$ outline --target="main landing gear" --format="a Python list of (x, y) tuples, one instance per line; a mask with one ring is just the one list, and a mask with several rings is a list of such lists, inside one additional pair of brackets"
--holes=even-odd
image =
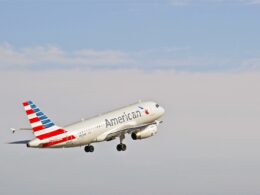
[(125, 137), (123, 133), (119, 138), (120, 140), (120, 144), (118, 144), (116, 148), (118, 152), (119, 151), (125, 151), (127, 149), (126, 145), (122, 143), (122, 142)]
[(127, 148), (125, 144), (121, 143), (122, 144), (118, 144), (116, 148), (117, 148), (117, 151), (125, 151), (126, 149)]
[(94, 152), (94, 146), (90, 145), (86, 145), (88, 146), (85, 146), (84, 150), (86, 151), (84, 152)]

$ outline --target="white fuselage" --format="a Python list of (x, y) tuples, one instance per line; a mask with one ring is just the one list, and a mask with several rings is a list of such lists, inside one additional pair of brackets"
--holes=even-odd
[[(158, 119), (164, 114), (164, 110), (161, 106), (157, 107), (155, 102), (141, 102), (125, 107), (88, 119), (63, 127), (68, 132), (48, 139), (42, 140), (35, 139), (31, 141), (31, 147), (44, 147), (43, 145), (46, 143), (56, 142), (56, 144), (52, 145), (51, 144), (47, 147), (53, 148), (68, 147), (72, 147), (88, 145), (92, 143), (97, 142), (106, 141), (107, 135), (114, 133), (118, 133), (119, 130), (130, 128), (137, 127), (141, 125), (154, 122)], [(60, 144), (57, 140), (63, 140)]]

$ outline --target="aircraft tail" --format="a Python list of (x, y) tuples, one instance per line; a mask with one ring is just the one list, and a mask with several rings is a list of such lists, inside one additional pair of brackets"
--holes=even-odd
[(46, 139), (68, 132), (63, 129), (57, 126), (42, 112), (41, 111), (32, 101), (25, 101), (27, 102), (23, 102), (23, 105), (25, 110), (30, 124), (32, 128), (33, 134), (34, 132), (35, 137), (41, 140), (42, 140)]

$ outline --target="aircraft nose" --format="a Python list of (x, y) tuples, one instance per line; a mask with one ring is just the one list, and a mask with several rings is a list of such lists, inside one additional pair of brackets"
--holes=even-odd
[(161, 114), (162, 116), (165, 112), (165, 110), (162, 106), (161, 108)]

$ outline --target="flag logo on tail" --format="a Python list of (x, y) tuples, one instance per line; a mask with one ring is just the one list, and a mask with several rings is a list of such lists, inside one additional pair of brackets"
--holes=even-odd
[(23, 105), (25, 110), (30, 124), (34, 133), (35, 137), (41, 140), (53, 137), (67, 132), (63, 129), (57, 126), (42, 112), (41, 111), (32, 101), (27, 101), (23, 103)]

